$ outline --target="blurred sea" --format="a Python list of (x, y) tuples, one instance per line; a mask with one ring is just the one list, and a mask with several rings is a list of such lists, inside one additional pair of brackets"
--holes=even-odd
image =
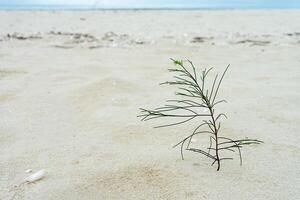
[[(0, 0), (0, 9), (5, 10), (96, 10), (109, 9), (113, 10), (118, 9), (184, 9), (285, 9), (300, 8), (300, 0), (122, 0), (124, 1), (117, 0), (113, 0), (109, 1), (105, 0), (70, 0), (52, 1), (57, 3), (45, 4), (46, 1), (33, 0)], [(34, 4), (31, 2), (37, 2)], [(69, 4), (63, 3), (65, 2)]]

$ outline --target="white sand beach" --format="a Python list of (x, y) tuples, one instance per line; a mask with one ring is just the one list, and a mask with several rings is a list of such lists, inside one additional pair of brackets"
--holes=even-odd
[[(0, 11), (0, 199), (48, 200), (111, 199), (149, 199), (265, 200), (300, 199), (300, 136), (299, 132), (300, 114), (300, 10), (251, 10), (119, 11)], [(185, 151), (185, 160), (181, 160), (180, 149), (171, 147), (192, 132), (194, 126), (188, 125), (158, 129), (152, 129), (156, 125), (163, 124), (163, 120), (142, 122), (137, 117), (140, 108), (153, 108), (163, 105), (166, 99), (174, 96), (174, 88), (159, 85), (159, 83), (170, 80), (171, 76), (167, 69), (173, 66), (169, 58), (192, 60), (199, 72), (206, 67), (214, 67), (214, 73), (223, 71), (229, 63), (229, 70), (220, 89), (220, 96), (229, 101), (219, 108), (229, 116), (222, 123), (221, 135), (233, 138), (255, 138), (265, 142), (261, 145), (253, 145), (242, 149), (243, 165), (239, 165), (238, 153), (233, 153), (235, 160), (222, 162), (221, 170), (217, 172), (211, 161), (200, 154)], [(35, 172), (44, 168), (46, 177), (34, 183), (22, 183), (28, 175), (28, 168)], [(205, 142), (199, 137), (193, 144)]]

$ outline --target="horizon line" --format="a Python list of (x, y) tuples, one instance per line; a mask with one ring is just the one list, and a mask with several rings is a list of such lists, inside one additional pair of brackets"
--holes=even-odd
[(143, 6), (131, 7), (103, 7), (91, 5), (67, 5), (59, 4), (53, 5), (55, 4), (45, 5), (47, 4), (41, 5), (1, 5), (0, 3), (0, 10), (239, 10), (237, 9), (246, 10), (248, 9), (251, 10), (259, 9), (257, 10), (266, 9), (300, 9), (300, 5), (298, 6), (199, 6), (195, 7), (191, 6), (149, 6), (141, 7)]

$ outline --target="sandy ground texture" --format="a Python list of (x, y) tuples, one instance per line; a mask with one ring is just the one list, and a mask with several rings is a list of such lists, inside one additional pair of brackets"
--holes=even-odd
[[(269, 200), (300, 199), (300, 137), (299, 133), (300, 115), (300, 10), (238, 11), (222, 11), (59, 11), (32, 12), (0, 11), (0, 200), (15, 199), (150, 199)], [(192, 59), (198, 70), (213, 66), (216, 73), (224, 70), (227, 64), (232, 64), (219, 93), (229, 102), (220, 107), (228, 116), (222, 125), (221, 135), (236, 138), (255, 138), (263, 140), (266, 144), (243, 148), (243, 166), (239, 166), (238, 154), (234, 153), (235, 160), (223, 162), (219, 172), (211, 165), (211, 161), (199, 154), (186, 152), (184, 162), (180, 157), (180, 150), (171, 147), (194, 129), (196, 124), (160, 129), (151, 128), (165, 122), (164, 120), (145, 122), (140, 122), (137, 117), (140, 107), (152, 108), (163, 104), (165, 99), (174, 96), (173, 89), (157, 85), (171, 78), (166, 69), (173, 66), (169, 58)], [(32, 184), (22, 184), (28, 169), (35, 171), (45, 169), (45, 178)], [(207, 144), (198, 137), (192, 145)]]

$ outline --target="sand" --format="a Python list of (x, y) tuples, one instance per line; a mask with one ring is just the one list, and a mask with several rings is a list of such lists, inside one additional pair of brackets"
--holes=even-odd
[[(300, 33), (300, 10), (240, 10), (211, 11), (0, 11), (0, 199), (139, 199), (216, 199), (267, 200), (300, 199), (300, 137), (298, 127), (300, 123)], [(223, 121), (221, 135), (236, 138), (255, 138), (265, 141), (263, 145), (243, 148), (243, 166), (239, 165), (238, 155), (234, 154), (235, 160), (223, 162), (219, 173), (209, 160), (198, 154), (185, 152), (185, 161), (181, 160), (179, 148), (173, 150), (172, 145), (191, 133), (195, 124), (161, 129), (151, 128), (165, 121), (140, 122), (137, 117), (140, 107), (152, 108), (163, 104), (165, 99), (173, 97), (173, 88), (159, 86), (158, 83), (171, 79), (166, 69), (173, 66), (168, 58), (191, 59), (199, 71), (206, 67), (214, 67), (214, 73), (223, 71), (228, 64), (232, 64), (219, 94), (229, 102), (220, 107), (229, 117)], [(22, 184), (29, 168), (34, 172), (45, 168), (45, 177), (35, 183)], [(194, 143), (203, 142), (200, 137)]]

